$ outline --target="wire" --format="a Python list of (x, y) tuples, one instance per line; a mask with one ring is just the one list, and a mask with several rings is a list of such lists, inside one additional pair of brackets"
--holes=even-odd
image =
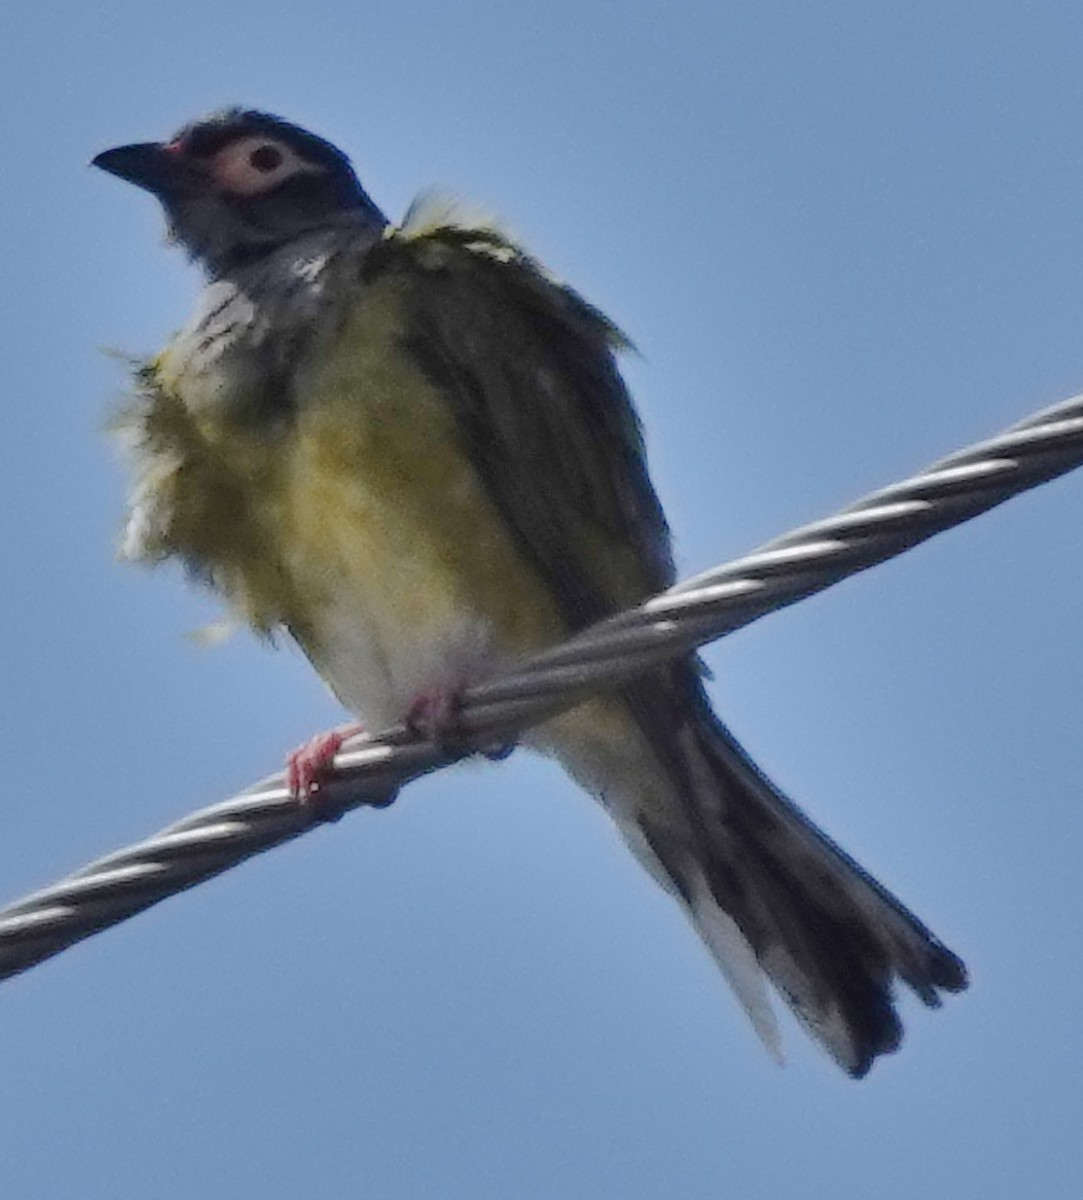
[(672, 656), (682, 654), (894, 556), (1037, 485), (1083, 465), (1083, 396), (1078, 396), (1029, 417), (999, 435), (951, 455), (911, 478), (872, 493), (834, 515), (779, 537), (750, 554), (685, 581), (636, 608), (622, 612), (521, 663), (515, 670), (475, 685), (462, 693), (461, 739), (454, 748), (433, 744), (400, 727), (374, 739), (352, 739), (335, 759), (335, 774), (321, 787), (317, 802), (302, 805), (289, 794), (282, 772), (269, 777), (233, 797), (195, 813), (143, 841), (117, 851), (0, 910), (0, 979), (17, 974), (88, 936), (356, 807), (386, 807), (406, 783), (469, 754), (510, 744), (521, 730), (571, 705), (590, 692), (619, 684)]

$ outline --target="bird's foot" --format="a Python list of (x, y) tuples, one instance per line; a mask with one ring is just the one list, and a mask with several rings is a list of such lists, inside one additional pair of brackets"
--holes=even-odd
[(462, 734), (461, 712), (462, 706), (462, 685), (457, 683), (449, 686), (437, 686), (417, 694), (409, 706), (404, 721), (407, 729), (441, 745), (453, 744)]
[[(443, 747), (453, 747), (462, 740), (464, 733), (461, 717), (463, 684), (457, 683), (450, 686), (432, 688), (418, 694), (409, 707), (404, 722), (407, 729), (428, 739)], [(509, 756), (515, 748), (515, 741), (495, 743), (477, 748), (477, 752), (491, 761), (499, 761)]]
[(287, 755), (286, 762), (287, 786), (294, 797), (303, 803), (310, 802), (333, 767), (334, 759), (344, 743), (350, 738), (364, 732), (363, 727), (356, 723), (350, 723), (316, 735)]

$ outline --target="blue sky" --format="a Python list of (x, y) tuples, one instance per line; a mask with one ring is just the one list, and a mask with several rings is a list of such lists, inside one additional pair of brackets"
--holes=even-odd
[[(638, 3), (225, 5), (192, 0), (182, 5), (14, 3), (5, 10), (0, 47), (5, 427), (0, 462), (0, 749), (7, 767), (0, 819), (0, 893), (9, 900), (256, 778), (338, 713), (304, 661), (241, 638), (207, 651), (187, 637), (217, 611), (170, 572), (150, 576), (112, 561), (125, 482), (100, 430), (124, 373), (100, 348), (152, 351), (186, 315), (198, 280), (162, 243), (154, 204), (84, 165), (100, 148), (161, 135), (227, 100), (265, 106), (308, 124), (349, 150), (370, 193), (392, 214), (432, 182), (492, 206), (551, 266), (612, 314), (643, 351), (628, 367), (648, 426), (654, 473), (676, 530), (683, 574), (706, 568), (1083, 387), (1083, 13), (1077, 3)], [(844, 1079), (788, 1022), (789, 1067), (771, 1065), (678, 910), (639, 873), (595, 807), (550, 765), (522, 754), (499, 766), (467, 766), (414, 785), (390, 811), (359, 814), (205, 885), (0, 987), (0, 1189), (11, 1198), (378, 1197), (382, 1200), (621, 1200), (1074, 1196), (1080, 1187), (1081, 811), (1083, 479), (1069, 477), (711, 649), (718, 708), (770, 772), (969, 961), (974, 986), (934, 1014), (907, 1000), (908, 1042), (861, 1084)]]

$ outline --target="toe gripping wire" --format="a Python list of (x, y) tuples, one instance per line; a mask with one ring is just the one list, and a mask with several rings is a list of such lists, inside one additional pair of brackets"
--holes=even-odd
[(87, 937), (354, 808), (387, 806), (406, 783), (477, 751), (511, 743), (521, 730), (571, 705), (588, 693), (618, 684), (672, 656), (685, 653), (830, 586), (1083, 464), (1083, 396), (1077, 396), (1033, 415), (996, 436), (951, 455), (906, 480), (875, 491), (836, 514), (776, 538), (750, 554), (682, 582), (636, 608), (618, 614), (470, 689), (462, 695), (461, 738), (454, 748), (429, 742), (400, 727), (373, 739), (354, 738), (343, 747), (317, 804), (301, 805), (290, 796), (282, 773), (272, 775), (230, 798), (196, 812), (144, 840), (114, 852), (0, 910), (0, 979), (13, 976)]

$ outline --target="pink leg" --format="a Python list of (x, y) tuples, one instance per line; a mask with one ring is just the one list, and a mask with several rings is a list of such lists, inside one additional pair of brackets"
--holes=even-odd
[(288, 754), (286, 760), (287, 784), (294, 797), (303, 802), (311, 801), (321, 782), (332, 769), (334, 758), (346, 740), (365, 731), (358, 723), (350, 723), (319, 734)]
[[(461, 695), (464, 686), (461, 682), (449, 686), (433, 688), (418, 694), (411, 704), (403, 721), (408, 729), (437, 743), (447, 746), (455, 743), (462, 733), (460, 714), (462, 706)], [(499, 761), (509, 756), (515, 748), (515, 741), (499, 743), (479, 748), (478, 752), (492, 761)]]
[(438, 686), (419, 693), (412, 702), (406, 714), (404, 722), (407, 728), (438, 743), (453, 741), (460, 731), (461, 683), (447, 686)]

